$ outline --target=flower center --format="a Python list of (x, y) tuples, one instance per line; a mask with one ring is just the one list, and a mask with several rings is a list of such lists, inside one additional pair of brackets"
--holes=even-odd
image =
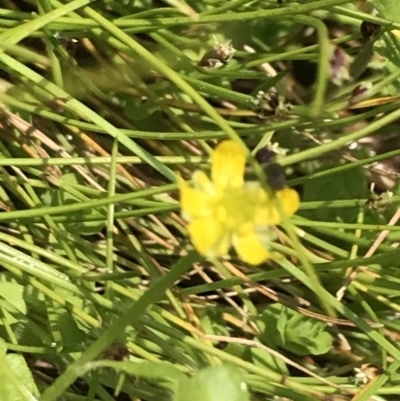
[(215, 215), (216, 218), (226, 230), (232, 231), (236, 230), (245, 223), (254, 221), (254, 208), (247, 192), (242, 188), (225, 189), (223, 193), (216, 199), (214, 207)]

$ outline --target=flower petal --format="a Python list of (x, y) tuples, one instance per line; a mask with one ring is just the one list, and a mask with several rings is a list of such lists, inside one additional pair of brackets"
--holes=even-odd
[(217, 190), (223, 190), (228, 187), (238, 188), (244, 185), (244, 175), (246, 159), (246, 153), (244, 148), (235, 142), (230, 140), (227, 140), (220, 143), (215, 149), (212, 155), (211, 162), (211, 174), (214, 185)]
[(253, 223), (257, 225), (264, 226), (275, 225), (280, 223), (282, 219), (280, 215), (274, 202), (267, 193), (261, 186), (255, 186), (246, 188), (246, 196), (248, 200), (248, 206), (252, 209), (254, 218)]
[(189, 219), (198, 217), (202, 217), (210, 215), (209, 205), (210, 201), (210, 195), (200, 190), (192, 188), (185, 180), (178, 176), (178, 183), (180, 194), (180, 201), (181, 209), (184, 215), (188, 217)]
[[(270, 199), (266, 193), (262, 188), (256, 190), (252, 190), (249, 196), (254, 206), (254, 223), (261, 225), (276, 225), (281, 223), (282, 217), (276, 205), (274, 200)], [(298, 209), (300, 205), (300, 199), (298, 193), (294, 190), (290, 188), (285, 188), (276, 192), (277, 201), (281, 203), (281, 207), (287, 216), (293, 215)]]
[(198, 170), (193, 173), (192, 178), (193, 183), (196, 189), (200, 190), (207, 193), (211, 195), (215, 195), (215, 192), (213, 184), (209, 178), (203, 171), (199, 170)]
[(233, 240), (233, 244), (236, 251), (239, 257), (244, 261), (250, 264), (254, 265), (258, 265), (264, 262), (270, 258), (270, 253), (262, 244), (260, 240), (253, 230), (244, 235), (238, 235), (234, 236)]
[(283, 209), (288, 216), (290, 216), (294, 214), (299, 208), (300, 204), (300, 198), (298, 192), (290, 188), (285, 188), (283, 189), (278, 191), (277, 193), (277, 197), (280, 202), (281, 202)]
[(187, 229), (193, 244), (197, 251), (201, 254), (208, 257), (212, 257), (225, 256), (228, 252), (230, 244), (230, 236), (224, 232), (220, 223), (212, 217), (204, 217), (206, 218), (196, 219), (188, 224)]

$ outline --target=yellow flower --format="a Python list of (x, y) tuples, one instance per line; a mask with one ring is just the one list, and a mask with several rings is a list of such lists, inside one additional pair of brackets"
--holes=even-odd
[[(273, 200), (257, 182), (245, 183), (244, 176), (246, 157), (245, 150), (234, 141), (227, 140), (220, 143), (213, 152), (211, 159), (211, 180), (203, 171), (196, 171), (193, 175), (194, 188), (179, 177), (180, 202), (183, 217), (188, 221), (187, 229), (193, 244), (199, 253), (207, 257), (212, 258), (227, 255), (232, 244), (241, 259), (250, 264), (258, 265), (271, 257), (266, 245), (273, 237), (270, 226), (281, 223), (282, 218)], [(289, 216), (296, 212), (299, 207), (299, 195), (294, 189), (284, 188), (276, 193), (276, 197), (285, 213)]]

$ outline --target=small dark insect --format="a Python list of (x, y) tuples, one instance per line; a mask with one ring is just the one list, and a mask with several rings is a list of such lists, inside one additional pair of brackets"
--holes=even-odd
[(255, 156), (256, 160), (261, 164), (269, 163), (269, 162), (278, 154), (270, 148), (266, 147), (267, 148), (263, 148), (258, 151)]
[(282, 167), (277, 163), (269, 163), (265, 168), (265, 170), (270, 187), (276, 191), (278, 191), (282, 189), (286, 186), (286, 179), (284, 171)]
[(375, 36), (380, 32), (381, 28), (381, 26), (377, 24), (371, 22), (365, 21), (363, 21), (360, 26), (360, 31), (362, 36), (365, 40), (369, 40)]
[(267, 177), (268, 183), (272, 189), (276, 191), (280, 190), (284, 188), (286, 184), (286, 179), (284, 171), (282, 167), (278, 163), (274, 161), (276, 154), (271, 148), (265, 148), (258, 151), (255, 157), (256, 159), (263, 167)]

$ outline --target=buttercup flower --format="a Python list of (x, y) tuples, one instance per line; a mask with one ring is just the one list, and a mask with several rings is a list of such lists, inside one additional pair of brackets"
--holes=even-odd
[[(179, 177), (180, 202), (183, 217), (188, 221), (187, 229), (193, 244), (199, 253), (207, 257), (212, 258), (227, 255), (232, 244), (241, 259), (250, 264), (257, 265), (270, 258), (270, 253), (267, 248), (267, 244), (273, 239), (273, 234), (269, 226), (278, 224), (282, 221), (282, 217), (274, 201), (261, 186), (258, 182), (245, 183), (244, 177), (246, 154), (243, 148), (234, 141), (228, 140), (220, 143), (213, 152), (211, 159), (211, 180), (203, 171), (196, 171), (193, 175), (194, 188)], [(276, 192), (276, 198), (281, 204), (283, 210), (289, 217), (299, 209), (299, 196), (295, 190), (285, 187)]]

